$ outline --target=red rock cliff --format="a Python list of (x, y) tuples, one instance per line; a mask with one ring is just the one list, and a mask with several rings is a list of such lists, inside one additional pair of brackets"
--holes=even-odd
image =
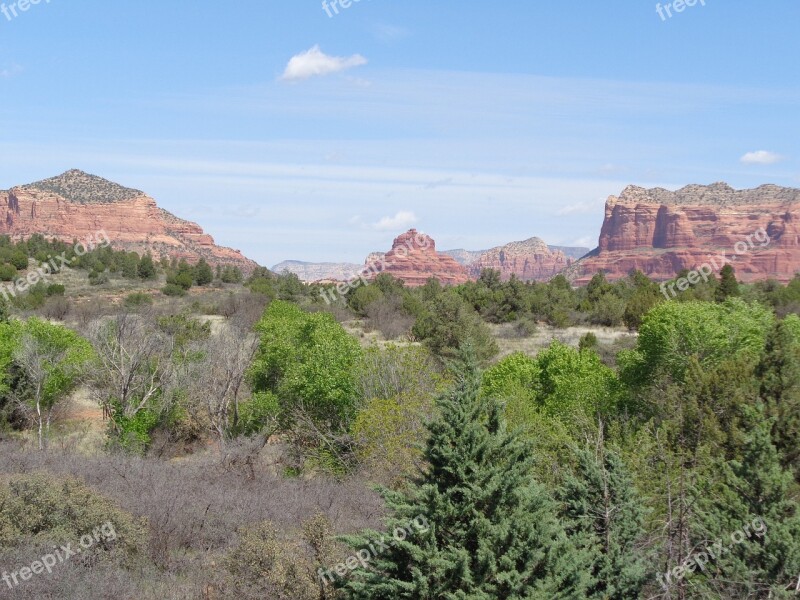
[(75, 239), (84, 240), (101, 230), (105, 232), (114, 248), (143, 253), (150, 251), (157, 260), (164, 255), (193, 262), (203, 257), (211, 264), (231, 264), (250, 272), (257, 264), (235, 250), (215, 245), (213, 238), (204, 232), (199, 225), (178, 218), (157, 206), (155, 201), (142, 192), (123, 187), (98, 177), (74, 170), (54, 178), (0, 192), (0, 234), (8, 235), (15, 239), (26, 238), (35, 233), (69, 242)]
[(435, 241), (425, 234), (418, 233), (414, 228), (394, 239), (392, 249), (381, 258), (379, 254), (373, 252), (367, 260), (366, 266), (374, 273), (384, 272), (404, 281), (407, 286), (414, 287), (421, 286), (431, 277), (438, 279), (443, 285), (458, 285), (469, 281), (469, 276), (466, 269), (451, 257), (437, 252), (435, 246)]
[[(749, 190), (735, 190), (723, 182), (708, 186), (690, 185), (674, 192), (660, 188), (648, 189), (629, 185), (619, 197), (611, 196), (606, 203), (605, 216), (598, 247), (591, 256), (581, 260), (570, 271), (576, 283), (586, 283), (597, 270), (605, 270), (610, 279), (624, 276), (632, 269), (639, 269), (652, 278), (662, 280), (671, 278), (682, 269), (693, 269), (724, 252), (736, 270), (737, 278), (745, 282), (773, 277), (785, 282), (791, 279), (800, 267), (800, 190), (769, 185)], [(765, 231), (767, 235), (759, 238), (758, 231)]]

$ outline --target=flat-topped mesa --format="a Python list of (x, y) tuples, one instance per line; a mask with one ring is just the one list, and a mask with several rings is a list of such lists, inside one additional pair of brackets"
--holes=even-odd
[(252, 271), (258, 264), (243, 256), (238, 250), (217, 246), (211, 236), (195, 223), (181, 219), (158, 207), (155, 200), (144, 193), (77, 170), (71, 170), (59, 176), (0, 192), (0, 233), (15, 239), (29, 238), (34, 233), (68, 242), (84, 238), (104, 230), (113, 247), (143, 254), (150, 251), (156, 259), (163, 257), (183, 259), (193, 263), (204, 257), (212, 265), (220, 264), (238, 266), (246, 272)]
[(758, 230), (765, 230), (769, 237), (769, 244), (749, 246), (747, 251), (738, 253), (733, 263), (738, 279), (747, 282), (771, 277), (783, 281), (791, 280), (800, 267), (800, 189), (763, 185), (754, 189), (736, 190), (723, 182), (710, 185), (690, 185), (673, 192), (661, 188), (649, 189), (633, 186), (626, 188), (619, 197), (611, 196), (606, 203), (605, 216), (597, 249), (570, 269), (576, 283), (586, 283), (597, 270), (604, 270), (610, 278), (624, 277), (631, 269), (639, 269), (652, 278), (661, 280), (673, 278), (681, 269), (693, 269), (724, 252), (729, 256), (735, 253), (736, 243), (751, 239)]
[(562, 251), (552, 249), (540, 238), (534, 237), (524, 241), (514, 242), (483, 252), (480, 257), (469, 265), (470, 275), (474, 278), (479, 277), (483, 269), (493, 269), (499, 271), (503, 280), (508, 280), (513, 275), (524, 281), (547, 281), (564, 269), (572, 264), (573, 260), (565, 255)]
[(374, 253), (366, 260), (366, 267), (370, 273), (388, 273), (401, 280), (409, 287), (423, 286), (429, 278), (434, 278), (444, 285), (458, 285), (469, 281), (469, 276), (466, 269), (451, 257), (437, 252), (435, 246), (435, 241), (427, 235), (412, 229), (394, 239), (391, 250), (380, 258)]

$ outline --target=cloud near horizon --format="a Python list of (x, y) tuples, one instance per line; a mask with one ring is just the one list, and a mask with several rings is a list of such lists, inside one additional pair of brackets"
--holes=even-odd
[(758, 150), (760, 151), (749, 152), (742, 156), (740, 160), (743, 164), (748, 164), (765, 165), (774, 164), (782, 160), (782, 156), (776, 153), (763, 150)]
[(289, 61), (281, 78), (285, 81), (298, 81), (317, 76), (324, 76), (367, 64), (367, 59), (358, 54), (347, 57), (340, 57), (330, 56), (321, 51), (318, 44), (307, 51), (293, 56)]
[(410, 211), (399, 211), (394, 217), (384, 217), (372, 225), (372, 228), (379, 231), (391, 231), (404, 230), (415, 224), (418, 220), (415, 214)]

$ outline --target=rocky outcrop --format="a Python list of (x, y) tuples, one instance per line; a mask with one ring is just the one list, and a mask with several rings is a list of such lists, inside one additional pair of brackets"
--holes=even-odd
[(586, 283), (597, 270), (604, 270), (611, 279), (626, 276), (631, 269), (639, 269), (652, 278), (661, 280), (673, 278), (681, 269), (693, 269), (724, 253), (734, 267), (738, 278), (744, 282), (773, 277), (785, 282), (791, 279), (800, 268), (800, 190), (769, 185), (747, 190), (736, 190), (723, 182), (707, 186), (691, 185), (673, 192), (661, 188), (649, 189), (633, 186), (626, 188), (619, 197), (611, 196), (606, 203), (605, 217), (597, 249), (589, 256), (579, 261), (571, 271), (575, 283)]
[(204, 232), (199, 225), (179, 218), (158, 207), (155, 200), (138, 190), (134, 190), (77, 170), (73, 170), (53, 178), (0, 192), (0, 234), (8, 235), (13, 239), (27, 238), (36, 233), (67, 242), (85, 239), (103, 230), (114, 248), (143, 253), (150, 251), (156, 259), (164, 256), (196, 262), (202, 257), (212, 264), (237, 265), (247, 273), (257, 266), (255, 262), (245, 257), (239, 251), (216, 245), (212, 237)]
[(525, 281), (547, 281), (574, 262), (561, 251), (551, 249), (544, 241), (535, 237), (524, 241), (511, 243), (486, 251), (468, 267), (471, 277), (478, 278), (483, 269), (493, 269), (499, 271), (503, 280), (509, 280), (513, 274), (519, 279)]
[(412, 229), (395, 239), (391, 250), (381, 257), (374, 253), (369, 257), (365, 265), (370, 277), (374, 277), (379, 273), (388, 273), (404, 281), (407, 286), (414, 287), (424, 285), (428, 279), (435, 278), (445, 285), (458, 285), (469, 281), (469, 276), (466, 269), (451, 257), (437, 252), (434, 240), (427, 235)]

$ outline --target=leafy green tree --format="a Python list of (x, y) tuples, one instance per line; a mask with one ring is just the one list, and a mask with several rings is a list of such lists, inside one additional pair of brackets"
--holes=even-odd
[[(356, 599), (457, 600), (583, 598), (587, 578), (581, 553), (570, 544), (556, 516), (556, 506), (544, 487), (531, 478), (532, 457), (528, 447), (517, 437), (506, 432), (500, 405), (479, 395), (479, 375), (469, 363), (457, 373), (458, 382), (454, 390), (439, 399), (440, 418), (429, 425), (430, 436), (424, 453), (429, 466), (408, 493), (384, 493), (392, 514), (387, 523), (394, 532), (412, 522), (422, 525), (381, 553), (344, 583), (346, 597)], [(363, 548), (386, 535), (370, 531), (346, 539), (353, 548)]]
[(682, 381), (691, 357), (697, 357), (703, 367), (712, 368), (728, 357), (735, 354), (755, 362), (761, 354), (766, 336), (774, 321), (774, 316), (770, 310), (760, 305), (749, 305), (738, 299), (732, 299), (722, 304), (692, 301), (686, 302), (665, 302), (655, 307), (644, 319), (640, 328), (636, 350), (620, 352), (621, 378), (633, 389), (649, 385), (665, 373), (677, 381)]
[(643, 523), (644, 507), (623, 462), (617, 453), (605, 448), (601, 442), (596, 448), (576, 449), (578, 464), (574, 473), (569, 474), (557, 492), (557, 499), (561, 506), (561, 519), (571, 540), (589, 555), (588, 570), (593, 579), (584, 598), (602, 600), (625, 600), (639, 598), (648, 577), (647, 563), (640, 548), (645, 537)]
[(254, 392), (272, 391), (280, 398), (282, 417), (286, 422), (291, 422), (298, 411), (302, 411), (318, 424), (328, 423), (337, 431), (347, 427), (355, 412), (357, 395), (356, 382), (356, 367), (362, 354), (359, 344), (327, 313), (305, 313), (297, 305), (277, 300), (272, 303), (256, 327), (261, 341), (250, 372)]
[(39, 449), (44, 449), (44, 439), (49, 430), (53, 410), (77, 385), (84, 369), (93, 356), (91, 345), (77, 334), (67, 328), (31, 317), (22, 327), (17, 347), (13, 355), (14, 362), (26, 377), (28, 384), (28, 401), (35, 412), (35, 419), (37, 424)]

